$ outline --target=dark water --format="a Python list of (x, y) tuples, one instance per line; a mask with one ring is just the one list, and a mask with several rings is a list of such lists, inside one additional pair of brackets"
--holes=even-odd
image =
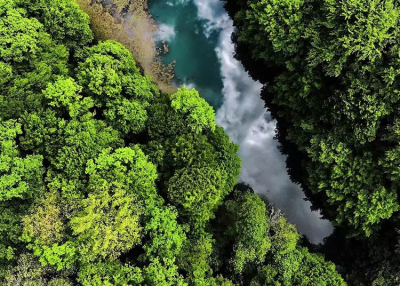
[(150, 10), (159, 26), (156, 36), (159, 41), (165, 40), (169, 44), (170, 52), (163, 57), (164, 64), (176, 61), (176, 75), (180, 85), (184, 85), (198, 89), (204, 98), (215, 108), (217, 116), (217, 123), (225, 129), (233, 141), (240, 144), (240, 155), (243, 161), (241, 174), (239, 180), (248, 184), (258, 193), (267, 197), (269, 201), (282, 210), (290, 222), (296, 225), (297, 229), (304, 234), (314, 243), (319, 243), (333, 231), (332, 225), (328, 221), (320, 219), (320, 214), (310, 210), (310, 203), (304, 200), (305, 196), (299, 186), (291, 182), (286, 170), (285, 158), (278, 149), (278, 142), (274, 139), (276, 122), (271, 119), (270, 115), (264, 108), (264, 104), (260, 97), (261, 84), (251, 79), (238, 61), (234, 59), (234, 47), (230, 38), (234, 29), (231, 21), (223, 8), (223, 3), (218, 0), (150, 0)]

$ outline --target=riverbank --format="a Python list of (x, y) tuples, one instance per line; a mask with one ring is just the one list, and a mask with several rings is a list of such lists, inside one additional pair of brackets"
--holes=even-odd
[(242, 172), (238, 180), (249, 185), (256, 192), (281, 210), (291, 223), (295, 224), (298, 230), (305, 235), (314, 243), (319, 243), (334, 230), (328, 220), (322, 220), (319, 212), (311, 210), (311, 203), (307, 201), (302, 189), (298, 184), (292, 182), (286, 170), (286, 161), (287, 157), (281, 154), (279, 142), (275, 139), (276, 135), (276, 121), (271, 118), (270, 112), (265, 109), (263, 101), (260, 96), (263, 85), (250, 77), (241, 62), (234, 58), (235, 48), (231, 40), (231, 36), (234, 31), (233, 24), (223, 7), (224, 3), (217, 0), (152, 0), (149, 5), (150, 10), (153, 15), (158, 15), (155, 19), (158, 26), (169, 32), (169, 36), (164, 38), (169, 42), (170, 51), (168, 55), (162, 57), (164, 63), (168, 64), (171, 60), (176, 60), (175, 73), (184, 80), (184, 84), (195, 87), (203, 96), (215, 108), (217, 116), (217, 124), (223, 127), (232, 140), (240, 145), (239, 155), (242, 159)]
[(157, 27), (152, 17), (148, 12), (148, 4), (147, 0), (109, 0), (105, 1), (97, 0), (77, 0), (77, 2), (84, 11), (90, 16), (92, 28), (98, 40), (105, 40), (112, 39), (120, 42), (126, 46), (131, 52), (145, 74), (150, 76), (157, 84), (162, 91), (169, 93), (174, 92), (176, 88), (173, 83), (174, 71), (174, 63), (165, 66), (160, 59), (160, 54), (157, 50), (155, 37), (155, 33)]
[[(318, 244), (333, 231), (329, 221), (322, 220), (319, 212), (312, 211), (310, 202), (305, 201), (305, 196), (300, 185), (293, 183), (286, 169), (287, 157), (281, 154), (280, 145), (276, 139), (276, 121), (271, 118), (271, 114), (265, 110), (260, 94), (262, 90), (262, 84), (252, 79), (240, 61), (234, 58), (235, 48), (231, 40), (234, 30), (233, 23), (224, 9), (223, 2), (215, 0), (152, 0), (148, 6), (147, 1), (116, 0), (112, 2), (90, 2), (86, 0), (78, 0), (91, 17), (94, 30), (98, 39), (115, 39), (125, 44), (131, 51), (147, 75), (152, 76), (164, 92), (171, 92), (175, 89), (172, 79), (175, 74), (177, 86), (184, 85), (198, 89), (200, 93), (216, 110), (217, 124), (223, 127), (232, 140), (240, 145), (239, 155), (242, 159), (242, 171), (238, 181), (249, 185), (255, 192), (264, 197), (283, 212), (290, 222), (296, 225), (297, 229), (312, 242)], [(158, 53), (157, 48), (168, 44), (168, 54)]]

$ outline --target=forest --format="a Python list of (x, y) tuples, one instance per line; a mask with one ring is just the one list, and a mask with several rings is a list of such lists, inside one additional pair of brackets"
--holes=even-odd
[[(90, 18), (74, 0), (0, 0), (0, 285), (48, 286), (91, 285), (252, 285), (347, 285), (336, 266), (315, 249), (306, 247), (307, 242), (280, 212), (246, 186), (236, 184), (241, 165), (238, 148), (215, 122), (215, 112), (196, 90), (183, 87), (171, 93), (162, 92), (133, 57), (132, 52), (118, 41), (99, 39), (93, 32)], [(252, 52), (269, 61), (281, 57), (275, 64), (283, 70), (272, 87), (283, 108), (283, 116), (293, 119), (291, 137), (309, 156), (307, 181), (316, 191), (326, 193), (330, 210), (337, 211), (336, 223), (354, 228), (354, 235), (372, 237), (389, 217), (395, 224), (398, 205), (396, 193), (397, 126), (396, 113), (396, 5), (375, 3), (372, 22), (380, 22), (373, 38), (355, 39), (359, 46), (358, 51), (337, 50), (335, 35), (324, 31), (334, 24), (344, 24), (334, 17), (335, 7), (311, 7), (300, 1), (264, 1), (242, 4), (237, 18), (243, 28), (240, 39), (257, 48)], [(310, 52), (311, 66), (302, 66), (298, 55), (308, 53), (310, 40), (299, 40), (298, 34), (303, 27), (317, 40), (320, 51)], [(328, 88), (322, 84), (329, 80), (322, 74), (317, 75), (317, 69), (336, 76)], [(386, 285), (391, 273), (382, 268), (379, 285)], [(332, 15), (326, 18), (309, 17), (322, 8)], [(357, 96), (369, 104), (365, 106), (351, 99)], [(328, 251), (321, 250), (334, 261), (340, 259)], [(315, 120), (325, 110), (331, 116)], [(292, 81), (308, 83), (299, 89)], [(353, 16), (354, 25), (367, 25), (371, 22), (358, 23)], [(266, 23), (263, 14), (266, 10), (270, 19)], [(337, 33), (349, 31), (344, 25)]]
[(349, 285), (400, 285), (399, 237), (399, 221), (400, 199), (399, 195), (400, 171), (400, 112), (399, 82), (400, 68), (400, 2), (390, 0), (283, 0), (279, 1), (271, 0), (227, 0), (226, 7), (237, 29), (234, 36), (239, 57), (245, 59), (247, 69), (264, 84), (263, 96), (279, 126), (279, 135), (283, 151), (289, 155), (288, 160), (294, 178), (308, 190), (309, 198), (336, 227), (336, 232), (328, 238), (322, 249), (330, 260), (341, 266), (341, 273)]

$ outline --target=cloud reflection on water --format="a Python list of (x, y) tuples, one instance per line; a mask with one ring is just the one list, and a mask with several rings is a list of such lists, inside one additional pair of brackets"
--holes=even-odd
[(166, 24), (160, 24), (154, 34), (155, 40), (158, 41), (171, 41), (175, 36), (175, 31), (174, 27)]
[(320, 212), (310, 211), (311, 203), (304, 200), (305, 197), (300, 187), (291, 181), (286, 170), (285, 156), (281, 154), (278, 148), (278, 142), (274, 140), (276, 123), (264, 108), (264, 103), (260, 97), (262, 85), (250, 78), (239, 61), (234, 58), (234, 46), (231, 40), (231, 35), (234, 30), (233, 24), (223, 8), (223, 2), (216, 0), (194, 0), (198, 8), (198, 17), (206, 21), (206, 31), (218, 29), (220, 33), (219, 43), (215, 50), (220, 61), (222, 78), (224, 87), (222, 92), (224, 97), (223, 105), (217, 112), (217, 123), (224, 128), (232, 140), (240, 144), (239, 154), (242, 159), (242, 171), (239, 180), (251, 186), (255, 192), (263, 195), (283, 212), (290, 222), (294, 223), (299, 231), (304, 234), (314, 243), (321, 243), (326, 236), (332, 233), (333, 228), (329, 221), (320, 219)]
[[(218, 90), (212, 90), (213, 97), (220, 94), (224, 97), (222, 105), (217, 111), (216, 118), (218, 124), (222, 126), (233, 141), (239, 143), (240, 147), (239, 155), (242, 159), (242, 171), (239, 180), (251, 186), (256, 192), (265, 197), (283, 212), (290, 222), (296, 225), (297, 229), (304, 234), (314, 243), (319, 243), (332, 232), (333, 228), (329, 221), (321, 220), (319, 212), (314, 212), (310, 210), (311, 203), (304, 200), (305, 196), (299, 186), (291, 182), (286, 170), (286, 158), (280, 152), (278, 148), (278, 142), (274, 140), (276, 123), (264, 107), (264, 103), (260, 97), (262, 85), (248, 76), (241, 63), (234, 58), (234, 46), (231, 40), (231, 35), (234, 30), (232, 21), (224, 10), (222, 1), (216, 0), (193, 0), (197, 8), (197, 19), (190, 20), (190, 26), (186, 28), (194, 30), (200, 22), (204, 26), (203, 33), (209, 40), (218, 32), (215, 46), (223, 87), (222, 91)], [(189, 0), (170, 0), (169, 4), (173, 3), (177, 14), (180, 10), (184, 14)], [(182, 78), (182, 84), (197, 86), (204, 92), (208, 87), (193, 79)], [(195, 65), (204, 59), (191, 56), (184, 59), (186, 65)], [(170, 26), (174, 27), (175, 18), (171, 17), (167, 19)], [(177, 41), (182, 35), (177, 33), (173, 41)], [(181, 38), (183, 44), (186, 38)], [(208, 83), (213, 80), (209, 78)]]

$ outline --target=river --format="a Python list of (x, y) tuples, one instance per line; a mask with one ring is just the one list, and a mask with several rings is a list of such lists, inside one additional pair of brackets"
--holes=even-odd
[(305, 196), (300, 186), (292, 183), (287, 173), (285, 160), (285, 156), (281, 154), (278, 148), (278, 142), (274, 139), (276, 123), (264, 107), (264, 103), (260, 97), (262, 85), (249, 77), (241, 64), (234, 57), (234, 46), (231, 40), (231, 35), (234, 30), (232, 22), (223, 7), (223, 2), (216, 0), (150, 0), (149, 8), (158, 26), (155, 37), (159, 43), (163, 41), (168, 42), (169, 52), (161, 57), (165, 64), (176, 61), (175, 72), (178, 84), (196, 88), (201, 94), (215, 109), (217, 124), (223, 127), (232, 140), (240, 145), (239, 155), (242, 159), (242, 172), (238, 180), (251, 186), (255, 192), (265, 197), (274, 205), (280, 209), (291, 223), (295, 224), (299, 232), (305, 235), (313, 243), (321, 243), (323, 239), (332, 233), (333, 228), (329, 221), (321, 219), (320, 213), (310, 209), (311, 203), (305, 200)]

